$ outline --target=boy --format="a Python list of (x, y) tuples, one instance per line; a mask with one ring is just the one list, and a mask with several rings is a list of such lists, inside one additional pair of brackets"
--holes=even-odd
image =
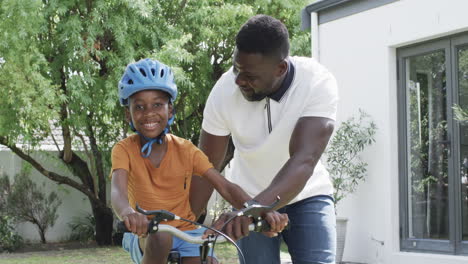
[[(228, 181), (217, 172), (204, 154), (190, 142), (167, 132), (174, 119), (173, 104), (178, 94), (171, 69), (158, 61), (146, 58), (135, 63), (129, 64), (119, 84), (119, 102), (126, 107), (126, 117), (131, 127), (136, 133), (117, 143), (112, 150), (112, 186), (111, 197), (112, 205), (118, 217), (124, 221), (126, 226), (133, 234), (125, 233), (123, 240), (123, 246), (130, 254), (135, 263), (166, 263), (168, 254), (171, 249), (179, 251), (184, 263), (199, 263), (199, 246), (188, 243), (165, 233), (146, 234), (147, 230), (148, 218), (134, 210), (136, 202), (144, 209), (149, 210), (165, 209), (185, 219), (195, 220), (195, 216), (191, 210), (189, 202), (189, 193), (192, 175), (199, 175), (208, 180), (227, 201), (237, 208), (241, 208), (243, 203), (252, 199), (240, 187)], [(270, 211), (266, 216), (274, 232), (280, 232), (287, 223), (287, 216)], [(202, 235), (206, 229), (197, 229), (192, 224), (175, 219), (166, 223), (194, 235)], [(216, 259), (209, 259), (210, 263), (217, 263)]]

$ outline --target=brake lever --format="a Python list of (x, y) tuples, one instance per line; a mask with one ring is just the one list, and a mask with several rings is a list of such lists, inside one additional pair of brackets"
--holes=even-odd
[(244, 215), (252, 218), (257, 221), (262, 219), (262, 215), (264, 212), (272, 210), (279, 202), (281, 197), (277, 196), (276, 201), (269, 205), (254, 204), (248, 207), (239, 210), (237, 216), (241, 216)]
[(168, 211), (164, 210), (153, 210), (149, 211), (142, 209), (137, 203), (136, 206), (136, 210), (141, 213), (145, 215), (155, 216), (151, 219), (158, 222), (165, 221), (174, 220), (178, 220), (181, 218), (176, 215)]
[(148, 226), (148, 233), (153, 233), (157, 232), (159, 228), (158, 225), (161, 221), (178, 220), (180, 219), (180, 217), (168, 211), (164, 210), (152, 210), (148, 211), (142, 208), (137, 204), (136, 205), (136, 210), (140, 213), (149, 216), (153, 216)]

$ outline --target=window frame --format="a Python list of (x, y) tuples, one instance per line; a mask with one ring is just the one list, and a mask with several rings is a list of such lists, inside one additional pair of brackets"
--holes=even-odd
[[(459, 232), (455, 231), (455, 250), (456, 254), (464, 255), (468, 255), (468, 240), (463, 241), (462, 238), (463, 229), (462, 222), (462, 214), (461, 191), (461, 181), (454, 181), (454, 197), (458, 197), (458, 199), (455, 199), (455, 208), (459, 208), (455, 212), (455, 227)], [(453, 88), (453, 104), (459, 104), (459, 85), (458, 81), (459, 77), (459, 72), (458, 67), (459, 63), (457, 54), (460, 48), (468, 48), (468, 34), (461, 34), (463, 35), (458, 35), (451, 38), (451, 52), (453, 59), (451, 66), (453, 70), (452, 78)], [(460, 127), (458, 122), (454, 122), (454, 142), (460, 143)], [(454, 162), (455, 160), (454, 168), (460, 168), (460, 150), (454, 152)], [(456, 170), (454, 177), (456, 179), (461, 179), (460, 170)]]
[[(458, 255), (468, 255), (468, 241), (462, 241), (462, 223), (461, 182), (454, 179), (460, 179), (460, 147), (459, 123), (454, 121), (452, 106), (458, 103), (458, 59), (457, 52), (460, 47), (468, 47), (468, 33), (460, 34), (403, 47), (397, 49), (397, 81), (398, 119), (399, 193), (400, 251), (435, 253)], [(408, 127), (407, 110), (406, 63), (407, 58), (433, 53), (438, 51), (443, 51), (445, 55), (447, 111), (447, 138), (450, 142), (447, 165), (448, 173), (449, 227), (449, 240), (409, 238), (409, 219), (408, 164)]]

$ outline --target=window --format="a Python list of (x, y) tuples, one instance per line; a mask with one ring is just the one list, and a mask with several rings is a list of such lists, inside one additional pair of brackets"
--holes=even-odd
[(456, 104), (468, 110), (468, 34), (464, 34), (398, 49), (398, 87), (400, 158), (400, 226), (401, 250), (462, 255), (468, 255), (468, 125), (455, 120), (452, 107)]

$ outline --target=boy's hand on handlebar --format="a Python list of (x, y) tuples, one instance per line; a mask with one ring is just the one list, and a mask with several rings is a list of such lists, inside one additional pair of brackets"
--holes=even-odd
[(146, 216), (138, 212), (133, 211), (133, 212), (123, 215), (122, 218), (128, 230), (137, 235), (141, 237), (145, 237), (147, 235), (148, 229), (148, 224), (149, 222)]

